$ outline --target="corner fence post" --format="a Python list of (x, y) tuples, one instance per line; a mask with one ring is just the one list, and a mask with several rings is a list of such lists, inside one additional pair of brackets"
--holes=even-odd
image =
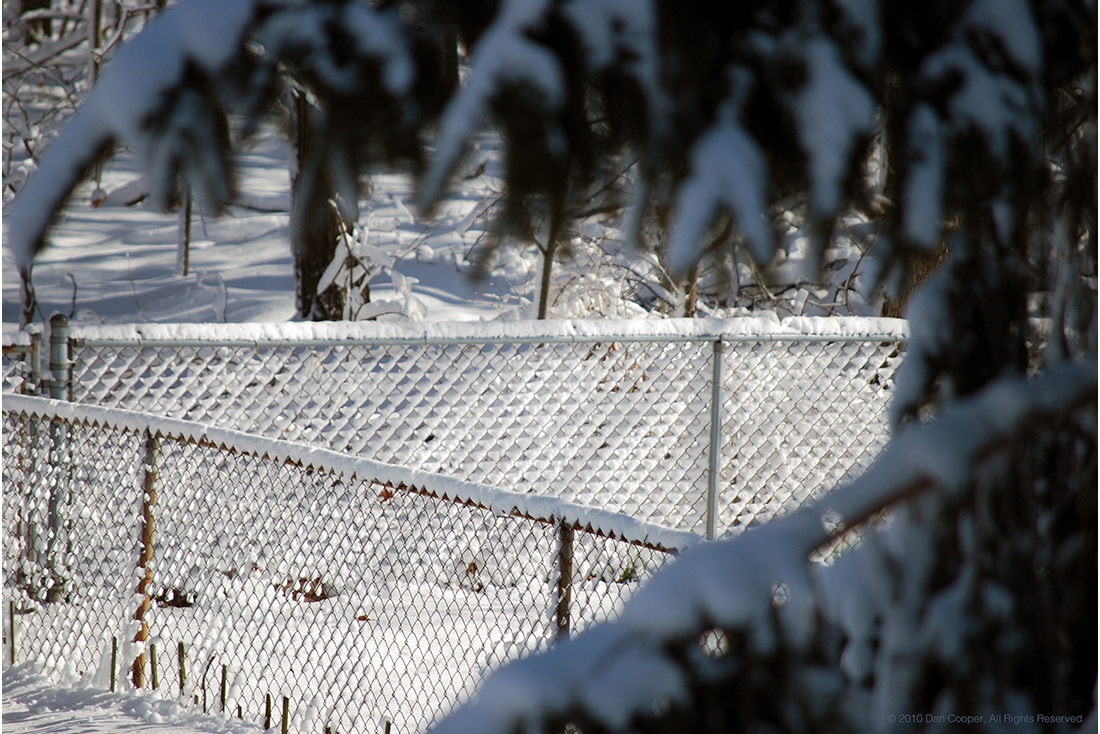
[[(47, 563), (50, 574), (50, 585), (45, 600), (50, 603), (59, 601), (63, 598), (65, 581), (60, 568), (64, 562), (66, 543), (62, 543), (64, 517), (64, 509), (69, 505), (69, 496), (67, 444), (67, 427), (61, 422), (50, 422), (50, 448), (49, 461), (52, 477), (49, 483), (49, 496), (47, 508), (48, 539), (46, 550)], [(49, 395), (52, 399), (65, 400), (69, 397), (69, 364), (68, 319), (59, 312), (50, 317), (50, 368), (53, 378), (49, 383)]]
[[(144, 616), (151, 606), (151, 591), (152, 573), (149, 565), (153, 557), (154, 543), (154, 507), (156, 500), (157, 463), (160, 445), (160, 440), (154, 432), (146, 429), (145, 440), (142, 519), (141, 547), (138, 564), (140, 578), (136, 591), (142, 598), (133, 616), (140, 626), (133, 640), (136, 644), (148, 640), (149, 628)], [(135, 688), (143, 688), (145, 684), (145, 654), (143, 650), (135, 659), (132, 666), (132, 678)]]
[(713, 344), (710, 428), (709, 463), (706, 514), (706, 539), (713, 541), (716, 537), (717, 513), (717, 488), (720, 468), (721, 448), (722, 406), (723, 399), (722, 380), (722, 366), (725, 349), (724, 339), (719, 337)]
[(156, 690), (159, 688), (158, 665), (157, 667), (156, 643), (149, 643), (150, 664), (152, 689)]
[(69, 385), (69, 330), (67, 317), (59, 313), (55, 313), (50, 319), (50, 368), (53, 378), (49, 383), (49, 397), (53, 399), (62, 400), (68, 399)]
[(559, 574), (557, 583), (558, 603), (555, 611), (556, 629), (556, 640), (568, 639), (570, 632), (571, 585), (573, 569), (574, 531), (573, 525), (563, 518), (559, 526), (559, 536), (560, 544), (558, 556)]

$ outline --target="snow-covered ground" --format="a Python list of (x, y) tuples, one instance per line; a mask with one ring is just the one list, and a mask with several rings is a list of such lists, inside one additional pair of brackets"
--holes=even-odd
[(205, 714), (195, 706), (183, 706), (164, 692), (127, 690), (112, 693), (106, 688), (88, 681), (61, 685), (37, 671), (31, 663), (3, 668), (3, 730), (11, 734), (45, 734), (55, 732), (59, 734), (112, 734), (116, 732), (141, 732), (145, 734), (196, 734), (200, 732), (222, 734), (242, 734), (263, 731), (261, 726), (218, 714)]
[[(295, 317), (294, 287), (288, 225), (290, 179), (286, 141), (278, 131), (266, 128), (238, 150), (239, 197), (222, 218), (210, 218), (197, 203), (193, 211), (189, 275), (183, 277), (177, 264), (180, 218), (143, 201), (128, 205), (144, 188), (133, 155), (124, 149), (105, 166), (99, 186), (89, 181), (79, 186), (50, 235), (50, 246), (36, 259), (33, 276), (40, 323), (57, 310), (78, 323), (284, 322)], [(369, 269), (370, 298), (373, 303), (392, 302), (381, 320), (459, 321), (528, 318), (534, 314), (542, 252), (534, 245), (506, 245), (499, 250), (487, 278), (472, 278), (503, 185), (496, 137), (482, 134), (431, 221), (414, 217), (412, 182), (404, 173), (375, 173), (360, 205), (360, 222), (348, 244)], [(559, 318), (659, 318), (682, 305), (683, 294), (666, 291), (668, 281), (653, 252), (642, 253), (626, 243), (618, 229), (620, 214), (591, 217), (579, 224), (570, 251), (555, 264), (550, 314)], [(825, 273), (832, 286), (815, 287), (806, 283), (807, 238), (791, 226), (765, 290), (757, 287), (753, 269), (743, 261), (736, 265), (745, 298), (732, 309), (716, 309), (712, 298), (699, 301), (703, 315), (748, 315), (747, 307), (776, 311), (780, 315), (873, 315), (874, 309), (856, 292), (839, 286), (860, 286), (859, 251), (852, 242), (868, 236), (866, 222), (844, 221), (852, 241), (841, 242), (828, 255)], [(19, 278), (9, 249), (3, 249), (3, 320), (5, 332), (13, 329), (20, 316)], [(720, 269), (704, 268), (701, 282), (713, 295), (722, 292)]]
[[(49, 247), (35, 263), (34, 280), (42, 321), (56, 310), (86, 323), (286, 321), (294, 316), (294, 286), (288, 226), (289, 182), (286, 141), (274, 130), (258, 136), (238, 158), (241, 174), (239, 206), (231, 207), (223, 218), (204, 217), (200, 205), (193, 209), (190, 275), (182, 276), (177, 266), (179, 214), (165, 213), (143, 202), (130, 206), (124, 203), (131, 191), (142, 188), (133, 158), (124, 151), (104, 170), (101, 186), (108, 198), (96, 207), (91, 201), (99, 195), (91, 181), (80, 187), (53, 231)], [(362, 219), (379, 271), (371, 284), (372, 301), (398, 300), (393, 274), (411, 281), (415, 313), (433, 321), (492, 319), (526, 305), (514, 287), (533, 279), (533, 255), (502, 264), (497, 275), (475, 285), (467, 276), (465, 256), (484, 231), (485, 217), (479, 217), (480, 207), (500, 181), (486, 173), (473, 183), (455, 188), (455, 195), (432, 224), (419, 223), (409, 210), (410, 180), (403, 174), (384, 174), (374, 177), (374, 195), (363, 202)], [(3, 271), (3, 322), (8, 325), (19, 321), (19, 279), (9, 251), (5, 247)]]

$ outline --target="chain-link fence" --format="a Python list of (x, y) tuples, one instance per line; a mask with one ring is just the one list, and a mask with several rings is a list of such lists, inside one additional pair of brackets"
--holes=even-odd
[(12, 395), (4, 401), (4, 560), (5, 638), (11, 661), (35, 660), (56, 676), (93, 678), (102, 687), (157, 687), (203, 708), (301, 732), (382, 731), (387, 720), (396, 732), (419, 732), (473, 693), (486, 670), (548, 646), (558, 637), (613, 615), (640, 583), (698, 537), (547, 498), (522, 495), (308, 447), (139, 414)]
[(272, 437), (320, 445), (389, 463), (625, 513), (644, 520), (713, 536), (733, 533), (807, 501), (868, 467), (887, 440), (886, 409), (905, 331), (903, 322), (886, 319), (794, 319), (781, 323), (750, 319), (453, 325), (312, 324), (74, 328), (70, 342), (71, 376), (55, 374), (55, 396), (199, 421)]
[(27, 394), (36, 394), (41, 380), (39, 369), (41, 362), (40, 352), (41, 344), (40, 335), (36, 332), (17, 332), (5, 336), (2, 352), (2, 393)]

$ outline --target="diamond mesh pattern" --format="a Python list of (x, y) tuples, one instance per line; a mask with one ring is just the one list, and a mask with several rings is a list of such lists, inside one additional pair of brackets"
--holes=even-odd
[(547, 494), (676, 527), (696, 524), (700, 510), (694, 496), (685, 503), (684, 492), (701, 497), (705, 487), (710, 357), (708, 343), (551, 344), (499, 343), (479, 345), (342, 347), (270, 349), (201, 347), (155, 348), (84, 348), (75, 351), (74, 400), (189, 419), (282, 439), (318, 444), (378, 460), (515, 490)]
[(731, 345), (724, 358), (722, 456), (719, 485), (718, 535), (735, 533), (752, 524), (762, 524), (775, 515), (796, 508), (866, 470), (888, 440), (888, 402), (900, 353), (898, 344), (875, 342), (750, 342)]
[(25, 394), (31, 392), (29, 379), (31, 371), (29, 362), (31, 352), (29, 347), (4, 345), (2, 359), (2, 392)]
[[(420, 732), (473, 693), (487, 670), (550, 645), (558, 633), (563, 540), (555, 520), (498, 515), (487, 509), (427, 495), (430, 485), (416, 491), (337, 473), (316, 462), (310, 466), (174, 435), (146, 434), (60, 420), (43, 413), (4, 411), (4, 599), (16, 608), (16, 657), (35, 660), (54, 674), (93, 676), (105, 687), (110, 679), (112, 637), (117, 641), (117, 687), (131, 687), (131, 664), (140, 654), (146, 687), (152, 684), (153, 647), (133, 641), (142, 624), (133, 617), (146, 597), (137, 591), (145, 573), (139, 566), (146, 509), (154, 516), (148, 591), (151, 603), (142, 617), (156, 650), (158, 687), (215, 711), (221, 710), (221, 678), (224, 665), (227, 711), (263, 725), (268, 695), (272, 698), (270, 726), (280, 726), (283, 696), (289, 700), (290, 731), (376, 731), (384, 717), (400, 732)], [(570, 543), (568, 622), (573, 631), (614, 615), (639, 584), (672, 558), (664, 551), (594, 535), (577, 527)], [(178, 645), (183, 642), (186, 674), (181, 686)], [(155, 471), (154, 494), (145, 494), (149, 470)]]
[(4, 413), (4, 598), (13, 603), (18, 626), (27, 628), (34, 639), (17, 642), (17, 652), (34, 645), (34, 657), (47, 668), (73, 675), (93, 672), (103, 659), (103, 629), (130, 630), (127, 639), (133, 636), (129, 598), (132, 593), (134, 566), (132, 519), (141, 506), (140, 495), (114, 492), (119, 483), (134, 483), (139, 458), (133, 441), (122, 435), (105, 433), (77, 424), (45, 421)]
[[(150, 347), (85, 346), (74, 350), (74, 400), (205, 422), (277, 438), (316, 444), (378, 460), (510, 489), (554, 496), (672, 527), (702, 532), (705, 520), (713, 352), (711, 342), (617, 342), (562, 344), (495, 341), (483, 344), (293, 347), (188, 346)], [(875, 342), (775, 342), (762, 339), (728, 344), (723, 367), (723, 419), (718, 532), (733, 532), (794, 507), (866, 467), (887, 440), (886, 408), (899, 344)]]

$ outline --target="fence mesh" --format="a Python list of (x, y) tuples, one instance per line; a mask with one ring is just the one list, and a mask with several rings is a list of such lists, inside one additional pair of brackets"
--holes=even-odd
[(725, 357), (723, 422), (720, 469), (719, 533), (737, 531), (818, 498), (848, 478), (861, 475), (888, 442), (888, 403), (893, 385), (893, 376), (900, 359), (900, 345), (895, 342), (862, 341), (840, 342), (752, 342), (739, 344)]
[(33, 392), (30, 370), (31, 360), (31, 346), (6, 344), (3, 346), (2, 359), (0, 365), (2, 373), (2, 389), (4, 393), (27, 394)]
[[(485, 343), (264, 346), (78, 344), (73, 351), (73, 400), (199, 421), (278, 438), (317, 444), (385, 462), (602, 508), (671, 527), (704, 532), (714, 349), (712, 341), (633, 341), (622, 338), (590, 343), (547, 343), (497, 340)], [(899, 355), (898, 341), (772, 341), (765, 337), (728, 344), (722, 359), (722, 421), (717, 534), (737, 531), (798, 505), (865, 469), (887, 440), (886, 408)]]
[(4, 582), (6, 639), (12, 659), (37, 661), (53, 674), (124, 687), (153, 685), (211, 711), (226, 711), (267, 727), (281, 726), (285, 697), (290, 731), (377, 731), (390, 720), (396, 732), (420, 732), (474, 692), (486, 670), (551, 645), (556, 636), (617, 614), (624, 600), (671, 557), (664, 549), (592, 533), (581, 509), (558, 503), (559, 517), (506, 514), (469, 499), (432, 497), (433, 476), (420, 473), (416, 487), (370, 473), (368, 461), (334, 470), (306, 449), (308, 460), (167, 429), (116, 428), (97, 418), (63, 419), (43, 400), (44, 408), (4, 408)]

